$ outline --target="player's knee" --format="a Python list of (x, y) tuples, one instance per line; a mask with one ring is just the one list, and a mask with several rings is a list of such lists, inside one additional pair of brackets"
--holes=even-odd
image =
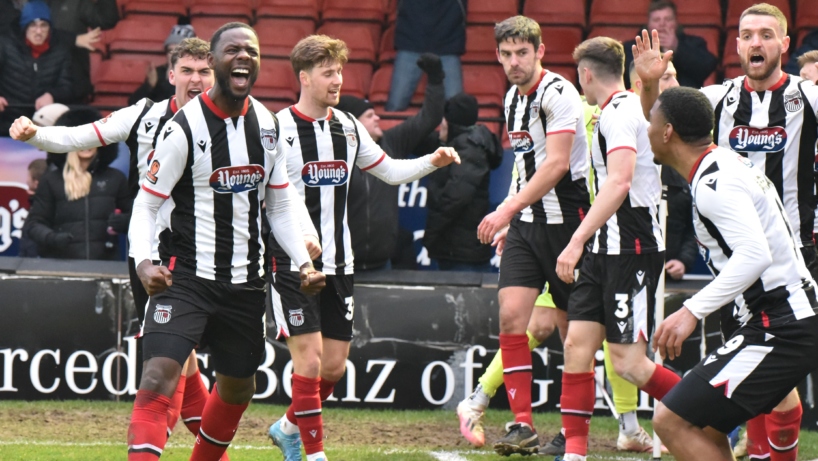
[(237, 405), (246, 403), (250, 401), (255, 393), (255, 381), (254, 377), (244, 378), (230, 378), (223, 376), (217, 375), (218, 387), (218, 391), (219, 395), (224, 402), (228, 404)]
[(340, 381), (343, 376), (345, 372), (345, 362), (339, 365), (335, 364), (328, 366), (324, 365), (321, 370), (321, 377), (325, 380), (332, 382), (336, 382)]
[(566, 366), (568, 366), (576, 372), (576, 369), (581, 368), (588, 368), (589, 365), (593, 357), (593, 352), (590, 353), (590, 358), (589, 355), (588, 346), (584, 344), (583, 340), (575, 335), (568, 334), (564, 342), (564, 354)]
[(680, 424), (685, 422), (681, 418), (670, 410), (660, 402), (656, 402), (657, 406), (653, 418), (652, 422), (654, 429), (661, 439), (665, 440), (676, 431), (680, 429)]
[(526, 330), (528, 321), (528, 317), (523, 316), (520, 309), (518, 309), (513, 305), (507, 305), (500, 308), (499, 319), (500, 332), (508, 334), (523, 334)]
[(164, 395), (171, 395), (175, 390), (181, 370), (181, 365), (171, 359), (163, 358), (155, 358), (147, 361), (144, 366), (142, 376), (140, 382), (139, 389), (158, 393)]

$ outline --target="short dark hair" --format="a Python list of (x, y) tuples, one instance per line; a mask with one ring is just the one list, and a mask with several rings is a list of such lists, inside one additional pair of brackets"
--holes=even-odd
[(33, 181), (39, 181), (42, 176), (46, 171), (48, 167), (48, 165), (45, 159), (34, 159), (28, 166), (28, 171)]
[(658, 99), (660, 103), (659, 109), (669, 124), (673, 126), (674, 132), (678, 134), (681, 140), (686, 143), (693, 143), (708, 139), (712, 140), (712, 132), (714, 128), (714, 113), (712, 105), (706, 96), (699, 90), (686, 87), (675, 87), (662, 92)]
[(788, 26), (786, 17), (778, 7), (767, 3), (758, 3), (744, 10), (741, 15), (739, 22), (744, 19), (745, 16), (750, 15), (755, 15), (770, 16), (776, 19), (784, 35), (787, 35), (787, 30)]
[(656, 11), (663, 10), (669, 8), (673, 11), (674, 17), (678, 16), (677, 15), (677, 7), (675, 3), (671, 0), (656, 0), (651, 2), (648, 8), (648, 16)]
[(520, 15), (509, 18), (499, 23), (495, 24), (495, 39), (499, 49), (499, 44), (507, 40), (518, 41), (522, 43), (531, 43), (536, 50), (542, 42), (542, 33), (539, 24), (533, 19)]
[(622, 79), (624, 71), (625, 54), (623, 45), (618, 41), (609, 37), (596, 37), (584, 41), (573, 51), (573, 58), (577, 64), (584, 60), (590, 61), (590, 66), (598, 78), (613, 78)]
[(170, 56), (171, 68), (174, 67), (180, 58), (188, 56), (201, 60), (205, 60), (210, 49), (209, 43), (199, 38), (194, 37), (183, 39), (174, 49)]
[(215, 51), (223, 33), (229, 30), (240, 28), (244, 28), (250, 31), (258, 37), (257, 33), (250, 25), (240, 22), (229, 22), (220, 27), (216, 32), (212, 35), (210, 43), (210, 51)]

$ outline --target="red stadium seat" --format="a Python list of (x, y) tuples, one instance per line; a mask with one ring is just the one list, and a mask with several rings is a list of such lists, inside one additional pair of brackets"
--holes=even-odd
[(187, 15), (187, 6), (182, 2), (175, 2), (164, 0), (132, 0), (123, 5), (122, 10), (125, 17), (130, 17), (133, 15), (166, 15), (178, 17)]
[(378, 47), (370, 32), (369, 28), (366, 24), (349, 22), (331, 22), (323, 24), (318, 30), (318, 34), (325, 34), (331, 37), (338, 38), (345, 41), (350, 51), (349, 58), (351, 62), (363, 62), (374, 63), (376, 59), (376, 55)]
[(386, 6), (387, 20), (387, 24), (393, 24), (396, 22), (397, 12), (397, 6), (398, 0), (386, 0), (387, 4)]
[(582, 42), (583, 30), (576, 27), (558, 27), (546, 27), (542, 28), (543, 43), (545, 44), (545, 54), (542, 62), (549, 64), (566, 64), (573, 65), (574, 61), (572, 56), (574, 49)]
[(164, 54), (164, 42), (176, 22), (175, 18), (167, 16), (157, 16), (154, 21), (147, 22), (131, 19), (126, 19), (119, 21), (114, 29), (105, 33), (108, 48), (110, 53), (124, 52), (151, 53)]
[(592, 38), (600, 36), (604, 36), (613, 38), (623, 43), (632, 40), (636, 37), (637, 29), (630, 26), (616, 27), (618, 26), (594, 26), (591, 30), (587, 38)]
[(253, 17), (252, 5), (251, 0), (193, 0), (190, 9), (190, 17), (203, 16), (215, 16), (225, 18), (225, 22), (239, 20), (243, 22), (249, 22)]
[(466, 65), (462, 67), (463, 79), (463, 88), (465, 92), (476, 97), (480, 106), (484, 106), (504, 107), (504, 96), (507, 89), (507, 80), (500, 66), (496, 65), (492, 66), (472, 66)]
[(677, 20), (679, 24), (686, 26), (708, 26), (718, 28), (722, 28), (722, 12), (719, 2), (713, 1), (689, 0), (676, 0), (675, 3), (677, 7)]
[(198, 37), (209, 42), (214, 32), (226, 23), (236, 21), (246, 23), (250, 23), (243, 18), (204, 17), (199, 16), (191, 18), (191, 23)]
[(254, 27), (258, 34), (262, 57), (283, 58), (288, 59), (293, 48), (299, 40), (313, 33), (315, 29), (314, 23), (309, 19), (302, 19), (264, 18), (258, 20)]
[(466, 52), (461, 58), (462, 63), (481, 64), (488, 64), (497, 62), (496, 52), (497, 46), (494, 36), (494, 27), (490, 26), (468, 26), (466, 33)]
[(589, 25), (593, 26), (604, 25), (629, 26), (639, 27), (644, 25), (647, 20), (647, 13), (650, 0), (596, 0), (591, 5), (589, 20)]
[(795, 30), (801, 31), (802, 30), (818, 28), (818, 0), (797, 0), (796, 9)]
[(259, 100), (286, 102), (293, 104), (298, 101), (299, 85), (289, 61), (279, 60), (267, 60), (262, 63), (259, 76), (253, 88), (252, 95)]
[(92, 84), (96, 84), (98, 78), (103, 57), (101, 52), (91, 52), (90, 55), (90, 76)]
[(586, 4), (585, 0), (529, 0), (525, 2), (523, 10), (524, 15), (537, 21), (542, 25), (569, 25), (578, 26), (584, 28), (586, 24)]
[(143, 61), (127, 59), (122, 60), (118, 59), (111, 59), (100, 62), (99, 71), (95, 79), (95, 89), (97, 94), (108, 94), (129, 95), (135, 91), (144, 81), (148, 65), (148, 61)]
[(347, 85), (346, 80), (347, 74), (354, 74), (354, 78), (359, 81), (352, 84), (360, 86), (359, 92), (364, 95), (368, 94), (371, 83), (373, 71), (373, 65), (369, 63), (359, 62), (349, 62), (343, 67), (344, 85), (344, 89)]
[(725, 75), (725, 79), (730, 79), (738, 77), (744, 74), (743, 69), (738, 65), (733, 65), (729, 66), (726, 66), (724, 70)]
[(382, 64), (387, 63), (392, 63), (394, 60), (396, 55), (396, 51), (394, 47), (395, 31), (395, 26), (391, 25), (385, 30), (380, 41), (380, 48), (378, 56), (378, 62)]
[(362, 73), (367, 74), (371, 74), (371, 68), (352, 67), (351, 70), (348, 65), (343, 71), (343, 83), (341, 92), (342, 94), (354, 96), (365, 100), (370, 87), (364, 85), (371, 79), (371, 75), (362, 75)]
[(720, 30), (709, 27), (685, 27), (683, 31), (687, 34), (697, 36), (704, 38), (707, 43), (707, 49), (715, 56), (719, 57)]
[(386, 5), (383, 0), (323, 0), (322, 17), (324, 21), (366, 21), (382, 23), (385, 19), (385, 9)]
[[(384, 65), (379, 68), (372, 76), (369, 92), (369, 99), (375, 106), (383, 105), (387, 102), (390, 89), (393, 70), (393, 65)], [(416, 105), (421, 105), (424, 97), (426, 82), (425, 73), (419, 82), (410, 103)]]
[[(486, 119), (489, 118), (498, 120), (503, 118), (503, 109), (492, 107), (483, 107), (478, 109), (478, 119)], [(486, 126), (491, 131), (499, 137), (500, 137), (504, 127), (504, 122), (496, 121), (482, 121), (478, 120), (478, 124)]]
[(103, 117), (107, 115), (114, 110), (128, 106), (129, 95), (121, 94), (117, 95), (109, 94), (95, 94), (93, 102), (91, 104), (92, 106), (110, 108), (109, 110), (101, 111)]
[(256, 12), (257, 18), (264, 18), (268, 17), (275, 18), (292, 18), (309, 19), (317, 23), (320, 9), (318, 0), (258, 0), (258, 7)]
[(494, 24), (519, 13), (519, 0), (469, 0), (467, 10), (467, 24), (487, 24), (494, 25)]
[[(757, 0), (729, 0), (728, 2), (725, 27), (729, 28), (738, 27), (741, 14), (746, 9), (760, 2)], [(768, 3), (777, 7), (781, 10), (787, 19), (788, 24), (792, 24), (792, 19), (789, 0), (767, 0)]]

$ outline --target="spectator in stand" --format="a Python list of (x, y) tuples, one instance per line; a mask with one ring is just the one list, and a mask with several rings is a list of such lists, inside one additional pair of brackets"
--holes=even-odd
[[(799, 58), (806, 53), (814, 50), (818, 50), (818, 30), (813, 30), (806, 35), (798, 48), (792, 53), (790, 58), (787, 63), (781, 69), (788, 74), (797, 75), (799, 74), (799, 69), (803, 67)], [(815, 81), (813, 78), (809, 80)]]
[[(108, 146), (68, 153), (63, 169), (49, 171), (40, 180), (23, 231), (24, 236), (34, 241), (37, 245), (39, 256), (66, 259), (119, 260), (118, 235), (127, 233), (132, 205), (132, 201), (124, 173), (108, 166), (117, 156), (117, 143)], [(58, 119), (56, 126), (78, 126), (98, 121), (102, 116), (94, 109), (87, 108), (68, 111)]]
[[(462, 92), (462, 75), (460, 58), (465, 52), (466, 28), (466, 10), (467, 0), (399, 0), (394, 45), (397, 51), (395, 60), (390, 91), (385, 111), (401, 111), (407, 108), (425, 68), (421, 57), (423, 53), (433, 53), (439, 56), (445, 73), (439, 75), (445, 86), (445, 97), (449, 98)], [(432, 80), (434, 76), (427, 71), (428, 84), (436, 84)], [(429, 14), (432, 10), (436, 14)]]
[[(348, 219), (355, 258), (355, 271), (389, 268), (396, 251), (408, 246), (411, 250), (411, 236), (405, 244), (399, 245), (398, 206), (398, 186), (391, 186), (369, 174), (365, 174), (356, 166), (350, 178), (348, 201)], [(393, 159), (404, 159), (417, 152), (420, 144), (437, 128), (444, 115), (444, 94), (441, 59), (430, 53), (421, 55), (422, 67), (429, 77), (423, 104), (419, 112), (402, 123), (384, 131), (379, 126), (380, 119), (369, 101), (347, 95), (341, 96), (337, 109), (349, 112), (358, 118), (374, 141)], [(399, 267), (404, 268), (412, 264), (406, 263)], [(411, 262), (415, 261), (412, 254)]]
[(48, 6), (40, 0), (28, 1), (22, 10), (19, 22), (20, 32), (9, 31), (0, 38), (0, 136), (8, 136), (10, 126), (17, 117), (24, 116), (31, 118), (36, 110), (55, 102), (70, 103), (73, 99), (71, 55), (71, 44), (56, 38), (51, 29), (51, 15)]
[(5, 31), (12, 28), (19, 18), (20, 12), (25, 1), (26, 0), (0, 0), (0, 31)]
[[(693, 268), (698, 254), (698, 248), (695, 238), (694, 227), (692, 219), (692, 198), (688, 181), (671, 168), (662, 166), (661, 173), (662, 184), (667, 187), (667, 206), (668, 212), (666, 230), (666, 256), (665, 271), (672, 280), (681, 280), (685, 274)], [(659, 91), (663, 92), (667, 89), (680, 86), (677, 80), (677, 71), (672, 61), (668, 63), (668, 68), (659, 81)], [(629, 78), (632, 83), (631, 91), (640, 95), (643, 85), (632, 61), (629, 68)]]
[(46, 0), (53, 14), (52, 26), (57, 30), (70, 34), (69, 40), (76, 45), (71, 48), (72, 66), (72, 77), (74, 84), (74, 98), (79, 102), (87, 102), (93, 94), (94, 89), (90, 78), (90, 52), (95, 50), (94, 44), (100, 40), (102, 30), (112, 29), (120, 19), (116, 0)]
[[(29, 203), (29, 209), (31, 206), (31, 202), (39, 183), (40, 179), (46, 172), (48, 168), (47, 162), (43, 159), (36, 159), (31, 162), (28, 167), (28, 176), (27, 180)], [(38, 257), (37, 244), (24, 234), (19, 241), (19, 247), (18, 256), (23, 257)]]
[[(168, 71), (173, 67), (170, 63), (171, 56), (173, 51), (182, 40), (196, 36), (194, 29), (190, 24), (178, 24), (172, 28), (171, 32), (164, 42), (164, 49), (169, 63), (156, 67), (151, 63), (148, 69), (145, 81), (129, 98), (128, 103), (130, 105), (136, 104), (141, 99), (146, 98), (156, 101), (166, 100), (175, 95), (175, 86), (169, 83)], [(186, 22), (187, 18), (180, 18), (180, 22)], [(158, 78), (161, 74), (162, 78)]]
[[(656, 29), (659, 34), (663, 51), (673, 50), (673, 60), (678, 70), (677, 78), (679, 85), (699, 88), (703, 86), (706, 79), (716, 68), (718, 64), (718, 58), (708, 51), (706, 41), (701, 37), (685, 34), (677, 22), (676, 5), (670, 0), (656, 0), (649, 5), (648, 18), (646, 29), (651, 30)], [(624, 43), (626, 58), (625, 65), (628, 69), (633, 61), (632, 47), (635, 43), (635, 39)], [(632, 87), (629, 77), (626, 73), (625, 82), (628, 87)], [(635, 35), (640, 34), (640, 29)]]
[(460, 156), (462, 163), (457, 168), (445, 167), (432, 173), (427, 184), (428, 196), (427, 208), (428, 212), (423, 242), (431, 258), (437, 260), (439, 269), (457, 271), (484, 272), (492, 271), (490, 261), (493, 252), (490, 246), (481, 244), (474, 230), (489, 211), (489, 172), (501, 165), (503, 157), (503, 150), (498, 137), (483, 125), (476, 125), (478, 116), (478, 103), (474, 96), (462, 93), (451, 98), (446, 102), (443, 120), (439, 134), (433, 133), (421, 151), (434, 151), (437, 147), (446, 146), (454, 148)]
[(811, 50), (798, 57), (797, 62), (800, 69), (799, 74), (801, 78), (808, 80), (814, 83), (818, 82), (818, 50)]

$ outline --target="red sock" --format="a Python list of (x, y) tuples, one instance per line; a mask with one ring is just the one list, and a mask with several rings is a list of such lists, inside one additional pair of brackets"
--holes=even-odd
[(775, 410), (766, 416), (766, 424), (768, 441), (771, 449), (770, 454), (771, 461), (796, 461), (798, 450), (798, 442), (802, 413), (802, 407), (799, 401), (799, 405), (793, 409), (781, 412)]
[[(337, 382), (329, 381), (322, 378), (319, 385), (319, 397), (322, 402), (327, 400), (332, 393)], [(286, 415), (287, 420), (291, 423), (297, 426), (297, 419), (295, 415), (295, 411), (292, 404), (288, 408)]]
[(761, 414), (747, 421), (747, 455), (753, 460), (769, 460), (771, 451), (768, 441), (765, 420), (767, 415)]
[(167, 439), (166, 431), (168, 407), (170, 402), (170, 398), (152, 391), (139, 390), (136, 395), (130, 424), (128, 428), (128, 461), (151, 461), (158, 460), (162, 453)]
[(186, 377), (185, 375), (181, 375), (175, 392), (170, 401), (167, 414), (167, 434), (169, 438), (171, 435), (179, 418), (184, 396)]
[(652, 375), (649, 380), (641, 389), (656, 400), (661, 400), (681, 379), (679, 376), (662, 366), (657, 365)]
[(198, 435), (201, 423), (201, 416), (209, 395), (198, 372), (188, 378), (185, 384), (183, 402), (180, 413), (184, 423), (187, 428), (194, 436)]
[(307, 378), (293, 373), (292, 380), (292, 408), (297, 419), (298, 426), (304, 448), (307, 455), (323, 451), (323, 425), (320, 393), (320, 378)]
[(242, 416), (249, 403), (234, 405), (225, 403), (220, 397), (215, 385), (203, 410), (201, 425), (190, 461), (215, 461), (221, 459), (234, 436)]
[(503, 378), (511, 410), (515, 415), (515, 422), (527, 424), (533, 428), (531, 400), (532, 366), (531, 354), (528, 344), (528, 338), (526, 334), (504, 334), (500, 333), (499, 340), (504, 370)]
[(595, 398), (594, 373), (564, 373), (562, 377), (562, 391), (560, 401), (562, 424), (566, 441), (566, 453), (587, 456), (588, 438), (591, 418), (593, 414)]

